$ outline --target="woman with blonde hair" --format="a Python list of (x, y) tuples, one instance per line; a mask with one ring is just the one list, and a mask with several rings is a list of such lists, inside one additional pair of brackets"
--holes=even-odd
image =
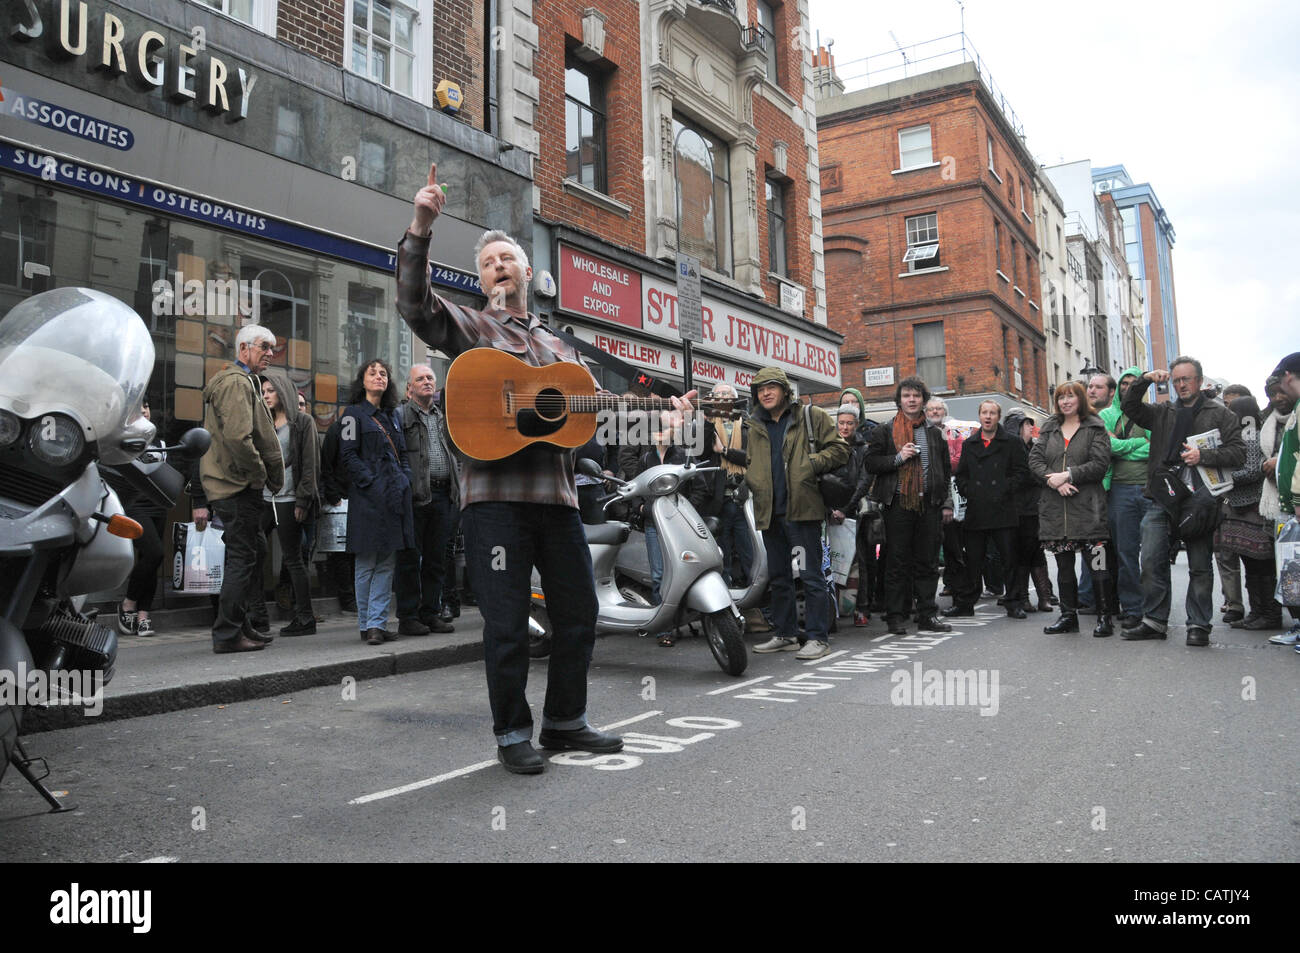
[(1096, 638), (1113, 635), (1113, 617), (1117, 611), (1106, 495), (1102, 484), (1112, 460), (1108, 430), (1089, 403), (1083, 383), (1068, 380), (1057, 386), (1054, 396), (1055, 413), (1040, 427), (1040, 437), (1029, 452), (1029, 469), (1046, 483), (1039, 500), (1039, 535), (1045, 551), (1054, 554), (1057, 564), (1061, 614), (1057, 621), (1043, 629), (1046, 634), (1078, 632), (1078, 581), (1075, 571), (1075, 552), (1082, 552), (1089, 559), (1098, 600), (1098, 621), (1093, 633)]

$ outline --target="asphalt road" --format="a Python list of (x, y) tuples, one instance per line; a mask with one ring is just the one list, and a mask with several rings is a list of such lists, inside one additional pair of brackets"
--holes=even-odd
[[(721, 674), (702, 639), (686, 639), (670, 650), (631, 636), (600, 639), (591, 673), (590, 716), (596, 726), (619, 725), (629, 744), (622, 756), (556, 755), (540, 777), (511, 776), (495, 763), (481, 664), (469, 664), (236, 704), (93, 725), (34, 736), (29, 748), (52, 762), (51, 784), (79, 806), (77, 812), (52, 816), (12, 771), (0, 789), (0, 859), (11, 861), (643, 861), (1294, 861), (1300, 857), (1300, 774), (1295, 723), (1300, 704), (1300, 657), (1257, 634), (1216, 627), (1210, 649), (1187, 649), (1179, 626), (1167, 642), (1130, 643), (1088, 635), (1045, 636), (1043, 615), (1009, 621), (987, 603), (952, 636), (888, 637), (879, 621), (866, 630), (842, 629), (827, 659), (802, 664), (789, 653), (755, 657), (738, 680)], [(529, 694), (539, 721), (546, 663), (534, 662)], [(933, 694), (947, 672), (952, 694)]]

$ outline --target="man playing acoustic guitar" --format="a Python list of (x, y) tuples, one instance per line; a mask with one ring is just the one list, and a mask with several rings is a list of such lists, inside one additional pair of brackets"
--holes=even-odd
[[(610, 753), (622, 750), (623, 739), (591, 728), (586, 717), (587, 675), (594, 644), (597, 604), (592, 566), (580, 517), (574, 475), (574, 453), (535, 443), (495, 463), (464, 459), (459, 482), (467, 574), (483, 615), (486, 672), (499, 760), (512, 773), (542, 773), (545, 764), (531, 744), (533, 719), (525, 694), (529, 663), (528, 632), (531, 573), (536, 565), (546, 596), (553, 632), (540, 741), (542, 748)], [(489, 304), (482, 312), (464, 308), (433, 294), (428, 278), (428, 254), (432, 225), (446, 204), (445, 187), (436, 181), (436, 163), (431, 166), (426, 186), (415, 195), (413, 221), (397, 249), (398, 311), (421, 341), (453, 358), (474, 347), (493, 347), (538, 368), (562, 360), (582, 365), (577, 354), (527, 310), (527, 293), (532, 274), (525, 251), (503, 231), (485, 231), (475, 250), (480, 282)], [(688, 399), (673, 398), (675, 407), (690, 411)]]

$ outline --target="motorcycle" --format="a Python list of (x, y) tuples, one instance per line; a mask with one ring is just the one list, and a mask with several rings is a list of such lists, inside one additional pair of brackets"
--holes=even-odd
[[(604, 477), (595, 461), (581, 460), (578, 465), (579, 471), (614, 484), (615, 491), (602, 499), (605, 505), (617, 500), (646, 502), (665, 555), (660, 604), (653, 605), (619, 566), (619, 557), (632, 531), (626, 521), (584, 525), (595, 577), (598, 607), (597, 634), (636, 633), (641, 635), (670, 630), (692, 619), (699, 619), (714, 659), (729, 675), (740, 675), (748, 665), (748, 653), (743, 637), (743, 621), (721, 573), (722, 554), (705, 521), (678, 489), (694, 475), (716, 471), (717, 467), (698, 467), (691, 464), (663, 464), (649, 468), (630, 481), (617, 481)], [(534, 583), (530, 632), (550, 631), (545, 619), (545, 593)]]
[(141, 526), (125, 515), (117, 490), (129, 488), (168, 508), (183, 490), (184, 477), (161, 456), (170, 451), (202, 455), (211, 438), (201, 427), (186, 433), (178, 446), (148, 449), (156, 429), (141, 413), (141, 402), (154, 365), (154, 346), (147, 327), (130, 307), (102, 292), (81, 288), (61, 288), (38, 294), (17, 305), (0, 322), (0, 780), (12, 764), (57, 813), (74, 809), (58, 800), (42, 783), (50, 769), (41, 758), (29, 758), (19, 737), (31, 676), (51, 687), (49, 699), (76, 700), (68, 686), (108, 682), (113, 675), (117, 650), (117, 632), (83, 610), (88, 594), (116, 588), (129, 576), (134, 564), (133, 540), (141, 535)]

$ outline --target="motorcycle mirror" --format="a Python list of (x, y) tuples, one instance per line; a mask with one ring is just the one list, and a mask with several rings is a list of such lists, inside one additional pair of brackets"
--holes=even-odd
[(211, 444), (211, 435), (205, 428), (199, 427), (190, 429), (182, 435), (177, 445), (160, 448), (160, 453), (179, 452), (183, 455), (195, 457), (201, 457), (206, 453)]
[(579, 473), (597, 479), (602, 479), (604, 475), (599, 465), (595, 461), (588, 458), (580, 458), (577, 463), (576, 468)]

